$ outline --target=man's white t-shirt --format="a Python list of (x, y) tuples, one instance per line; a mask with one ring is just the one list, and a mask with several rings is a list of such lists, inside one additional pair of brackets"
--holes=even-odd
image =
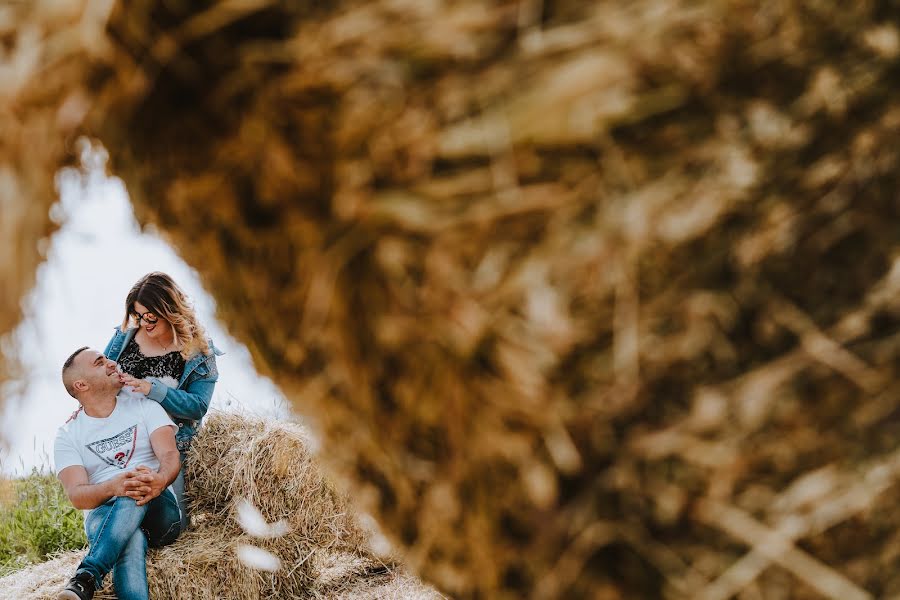
[(143, 465), (155, 471), (159, 469), (159, 462), (150, 444), (150, 435), (160, 427), (176, 427), (163, 408), (155, 401), (135, 398), (132, 394), (119, 393), (114, 411), (106, 418), (89, 417), (83, 410), (79, 410), (58, 431), (54, 445), (54, 461), (57, 474), (69, 466), (82, 466), (86, 469), (90, 484), (102, 483), (124, 472)]

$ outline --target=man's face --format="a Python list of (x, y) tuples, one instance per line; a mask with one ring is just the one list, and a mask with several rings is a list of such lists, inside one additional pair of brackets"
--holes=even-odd
[(87, 385), (87, 389), (96, 391), (117, 390), (121, 388), (122, 384), (120, 380), (116, 362), (108, 359), (103, 354), (91, 349), (82, 352), (75, 358), (75, 365), (79, 370), (79, 375), (76, 381), (76, 388), (80, 387), (79, 383), (82, 382)]

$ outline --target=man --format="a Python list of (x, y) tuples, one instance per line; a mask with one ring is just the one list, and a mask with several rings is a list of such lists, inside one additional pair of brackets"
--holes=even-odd
[(124, 391), (116, 363), (86, 347), (73, 353), (63, 365), (62, 378), (67, 391), (82, 405), (58, 432), (53, 450), (57, 473), (73, 506), (88, 511), (84, 520), (90, 549), (66, 587), (57, 598), (61, 600), (91, 600), (106, 574), (112, 571), (115, 590), (119, 600), (149, 599), (146, 571), (146, 549), (171, 543), (180, 533), (181, 514), (170, 486), (179, 473), (180, 459), (175, 440), (175, 425), (158, 403), (140, 400)]

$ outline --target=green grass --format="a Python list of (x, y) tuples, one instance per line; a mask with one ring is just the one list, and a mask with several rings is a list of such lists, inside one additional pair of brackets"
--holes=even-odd
[(82, 548), (86, 546), (82, 511), (73, 508), (56, 476), (36, 469), (25, 477), (10, 479), (0, 479), (0, 577), (30, 564), (42, 562), (55, 552)]

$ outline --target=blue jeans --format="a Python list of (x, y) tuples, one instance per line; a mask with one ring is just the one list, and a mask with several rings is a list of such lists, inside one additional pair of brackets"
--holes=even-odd
[(90, 549), (75, 573), (86, 571), (93, 575), (98, 589), (102, 584), (103, 577), (112, 570), (116, 596), (121, 600), (148, 600), (149, 596), (146, 572), (146, 551), (148, 547), (159, 547), (173, 542), (181, 532), (181, 516), (175, 496), (169, 488), (146, 505), (138, 506), (134, 499), (126, 497), (114, 497), (91, 511), (85, 521), (85, 527)]
[[(186, 531), (189, 525), (189, 515), (184, 494), (185, 489), (184, 468), (182, 467), (176, 479), (171, 485), (171, 489), (174, 493), (179, 508), (181, 512), (181, 532)], [(184, 458), (182, 456), (182, 466), (184, 463)]]

